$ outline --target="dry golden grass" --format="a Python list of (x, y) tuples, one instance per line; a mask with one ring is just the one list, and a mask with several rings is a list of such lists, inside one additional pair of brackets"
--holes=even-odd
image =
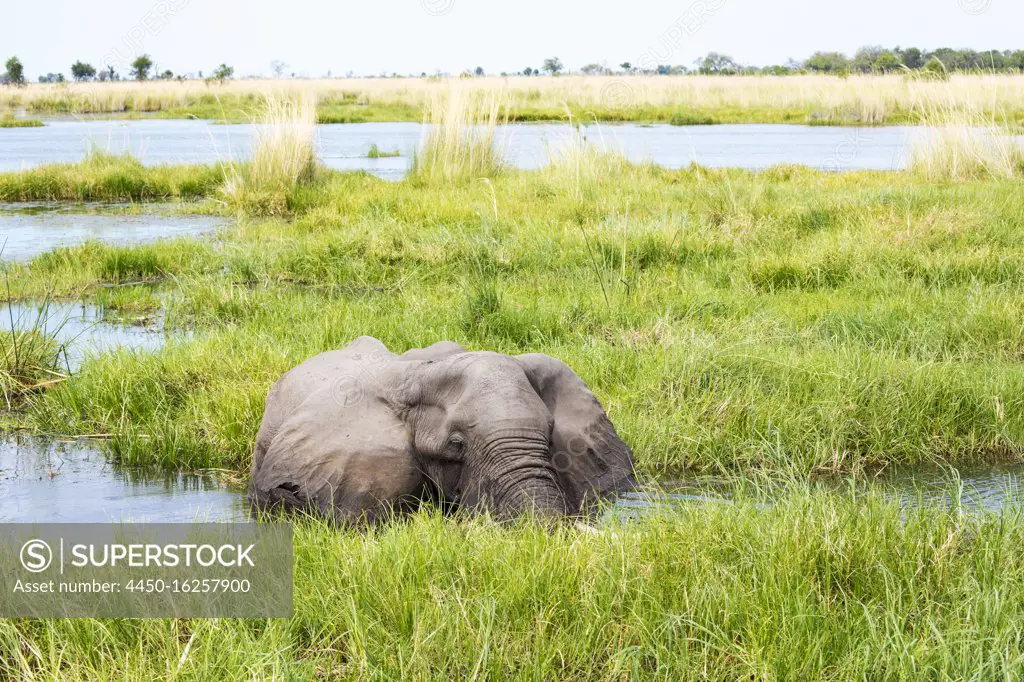
[[(952, 105), (990, 112), (1024, 112), (1024, 75), (953, 75), (948, 81), (905, 78), (899, 75), (880, 75), (840, 77), (822, 75), (709, 77), (701, 76), (637, 76), (489, 77), (458, 80), (459, 87), (469, 94), (501, 95), (510, 111), (555, 112), (569, 107), (621, 112), (626, 118), (645, 109), (667, 107), (748, 112), (783, 110), (792, 113), (792, 120), (881, 122), (901, 120), (912, 112), (931, 107)], [(293, 99), (299, 95), (324, 102), (341, 101), (359, 105), (404, 105), (423, 107), (450, 88), (453, 79), (421, 78), (288, 80), (242, 80), (214, 86), (199, 82), (133, 82), (33, 85), (20, 89), (0, 87), (0, 109), (88, 113), (137, 111), (150, 112), (227, 101), (233, 106), (237, 97), (269, 95), (281, 99)]]
[(909, 163), (910, 170), (931, 180), (963, 180), (981, 178), (1010, 178), (1024, 175), (1024, 145), (1015, 133), (1007, 132), (1007, 120), (977, 102), (964, 104), (951, 98), (945, 102), (935, 102), (922, 106), (920, 117), (923, 129), (917, 132), (912, 140)]

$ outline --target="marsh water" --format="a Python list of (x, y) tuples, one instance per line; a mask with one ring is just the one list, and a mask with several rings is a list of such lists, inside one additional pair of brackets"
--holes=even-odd
[[(125, 520), (157, 522), (192, 521), (244, 521), (249, 514), (243, 487), (226, 484), (213, 475), (139, 471), (112, 466), (94, 442), (50, 442), (40, 439), (12, 437), (0, 443), (0, 522), (99, 522)], [(1024, 502), (1024, 464), (962, 470), (956, 475), (944, 469), (909, 469), (852, 485), (860, 493), (876, 490), (907, 506), (925, 504), (948, 508), (955, 502), (968, 513), (1019, 508)], [(609, 511), (620, 517), (635, 517), (665, 509), (678, 510), (697, 504), (732, 504), (732, 486), (705, 481), (673, 482), (621, 498)], [(848, 488), (850, 483), (827, 483), (833, 487)]]
[[(650, 161), (669, 168), (685, 167), (693, 162), (712, 167), (764, 168), (783, 163), (805, 165), (829, 170), (892, 169), (903, 166), (913, 128), (895, 126), (870, 128), (760, 124), (689, 126), (630, 124), (587, 125), (581, 130), (589, 142), (624, 154), (633, 161)], [(45, 127), (0, 129), (0, 170), (17, 170), (57, 162), (82, 161), (91, 145), (113, 153), (129, 152), (147, 164), (178, 163), (209, 163), (246, 157), (257, 125), (221, 125), (205, 121), (156, 119), (124, 121), (92, 120), (49, 120)], [(317, 126), (321, 160), (331, 168), (342, 170), (364, 170), (388, 179), (399, 179), (406, 173), (423, 131), (419, 123), (360, 123)], [(550, 150), (574, 135), (568, 124), (511, 124), (500, 128), (497, 141), (510, 163), (521, 168), (535, 168), (546, 162)], [(372, 159), (366, 157), (374, 143), (384, 152), (399, 151), (402, 156)]]
[[(192, 236), (213, 232), (227, 224), (224, 219), (215, 217), (161, 213), (157, 207), (130, 209), (126, 206), (90, 204), (25, 203), (0, 203), (0, 260), (27, 261), (40, 254), (60, 247), (77, 245), (90, 240), (113, 244), (133, 244), (187, 235)], [(0, 156), (5, 152), (0, 146)]]
[(47, 442), (34, 439), (13, 437), (0, 443), (0, 522), (76, 522), (140, 521), (155, 522), (241, 521), (248, 517), (243, 490), (230, 488), (211, 475), (191, 474), (148, 474), (135, 470), (118, 468), (108, 462), (95, 444)]
[(76, 373), (86, 358), (92, 355), (121, 349), (138, 350), (156, 350), (165, 344), (167, 337), (161, 314), (130, 318), (112, 311), (107, 311), (97, 305), (78, 302), (19, 302), (0, 305), (0, 333), (8, 332), (12, 329), (22, 331), (34, 330), (43, 332), (55, 338), (61, 345), (59, 360), (62, 371)]

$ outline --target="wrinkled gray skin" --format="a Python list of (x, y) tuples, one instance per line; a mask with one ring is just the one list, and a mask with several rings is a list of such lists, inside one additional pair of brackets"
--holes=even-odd
[(471, 510), (487, 509), (500, 518), (509, 518), (528, 510), (545, 518), (579, 514), (587, 501), (635, 487), (632, 451), (619, 437), (590, 389), (565, 363), (543, 354), (510, 356), (487, 352), (470, 352), (449, 341), (395, 356), (378, 340), (362, 336), (344, 349), (318, 355), (286, 373), (270, 390), (255, 448), (249, 500), (260, 509), (281, 506), (324, 514), (342, 522), (372, 522), (415, 509), (422, 500), (446, 501)]

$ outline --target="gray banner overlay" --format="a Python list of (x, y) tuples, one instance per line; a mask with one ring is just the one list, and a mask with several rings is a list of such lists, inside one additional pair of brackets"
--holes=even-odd
[(0, 617), (126, 617), (145, 618), (184, 617), (289, 617), (293, 614), (292, 589), (293, 553), (291, 525), (285, 524), (122, 524), (0, 524)]

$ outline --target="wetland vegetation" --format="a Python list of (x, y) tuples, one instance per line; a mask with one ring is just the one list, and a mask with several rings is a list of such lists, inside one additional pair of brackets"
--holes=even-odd
[[(634, 74), (544, 77), (477, 77), (455, 81), (463, 89), (501, 97), (502, 113), (511, 122), (552, 121), (628, 121), (674, 123), (681, 125), (725, 123), (783, 123), (845, 125), (889, 125), (922, 122), (935, 107), (963, 110), (999, 126), (1024, 126), (1024, 75), (1017, 73), (951, 74), (942, 79), (927, 79), (903, 73), (838, 76), (817, 74), (781, 76), (658, 76)], [(99, 115), (111, 117), (163, 116), (173, 118), (200, 118), (231, 122), (248, 122), (263, 111), (267, 97), (316, 99), (319, 123), (346, 123), (423, 120), (432, 99), (445, 94), (452, 86), (452, 78), (352, 78), (281, 81), (248, 80), (209, 84), (198, 81), (89, 82), (0, 88), (0, 111), (25, 111), (34, 116)]]
[[(436, 124), (407, 179), (397, 183), (319, 168), (309, 142), (317, 111), (309, 103), (283, 104), (248, 165), (147, 168), (124, 156), (0, 175), (4, 200), (176, 200), (178, 209), (235, 215), (238, 223), (213, 237), (133, 246), (86, 243), (4, 265), (9, 299), (80, 298), (127, 311), (165, 310), (165, 325), (193, 331), (152, 352), (116, 352), (88, 360), (74, 378), (37, 391), (51, 348), (13, 362), (0, 339), (5, 391), (18, 397), (11, 424), (40, 435), (108, 434), (105, 453), (119, 464), (247, 472), (267, 390), (281, 373), (308, 357), (368, 333), (397, 351), (449, 338), (473, 349), (548, 353), (564, 360), (594, 389), (648, 479), (708, 472), (745, 482), (732, 504), (699, 504), (632, 522), (609, 520), (595, 534), (522, 522), (510, 527), (426, 509), (409, 520), (362, 533), (300, 520), (296, 527), (295, 617), (286, 620), (0, 621), (0, 667), (11, 676), (119, 679), (241, 677), (664, 679), (1016, 679), (1024, 670), (1024, 521), (1018, 509), (974, 516), (950, 508), (902, 509), (892, 501), (813, 489), (805, 482), (824, 476), (864, 475), (892, 465), (1024, 460), (1024, 205), (1019, 158), (997, 135), (923, 148), (907, 172), (829, 172), (786, 166), (758, 172), (632, 164), (568, 135), (540, 171), (512, 170), (488, 136), (500, 115), (486, 94), (429, 106)], [(792, 492), (765, 505), (763, 488), (781, 478)]]

